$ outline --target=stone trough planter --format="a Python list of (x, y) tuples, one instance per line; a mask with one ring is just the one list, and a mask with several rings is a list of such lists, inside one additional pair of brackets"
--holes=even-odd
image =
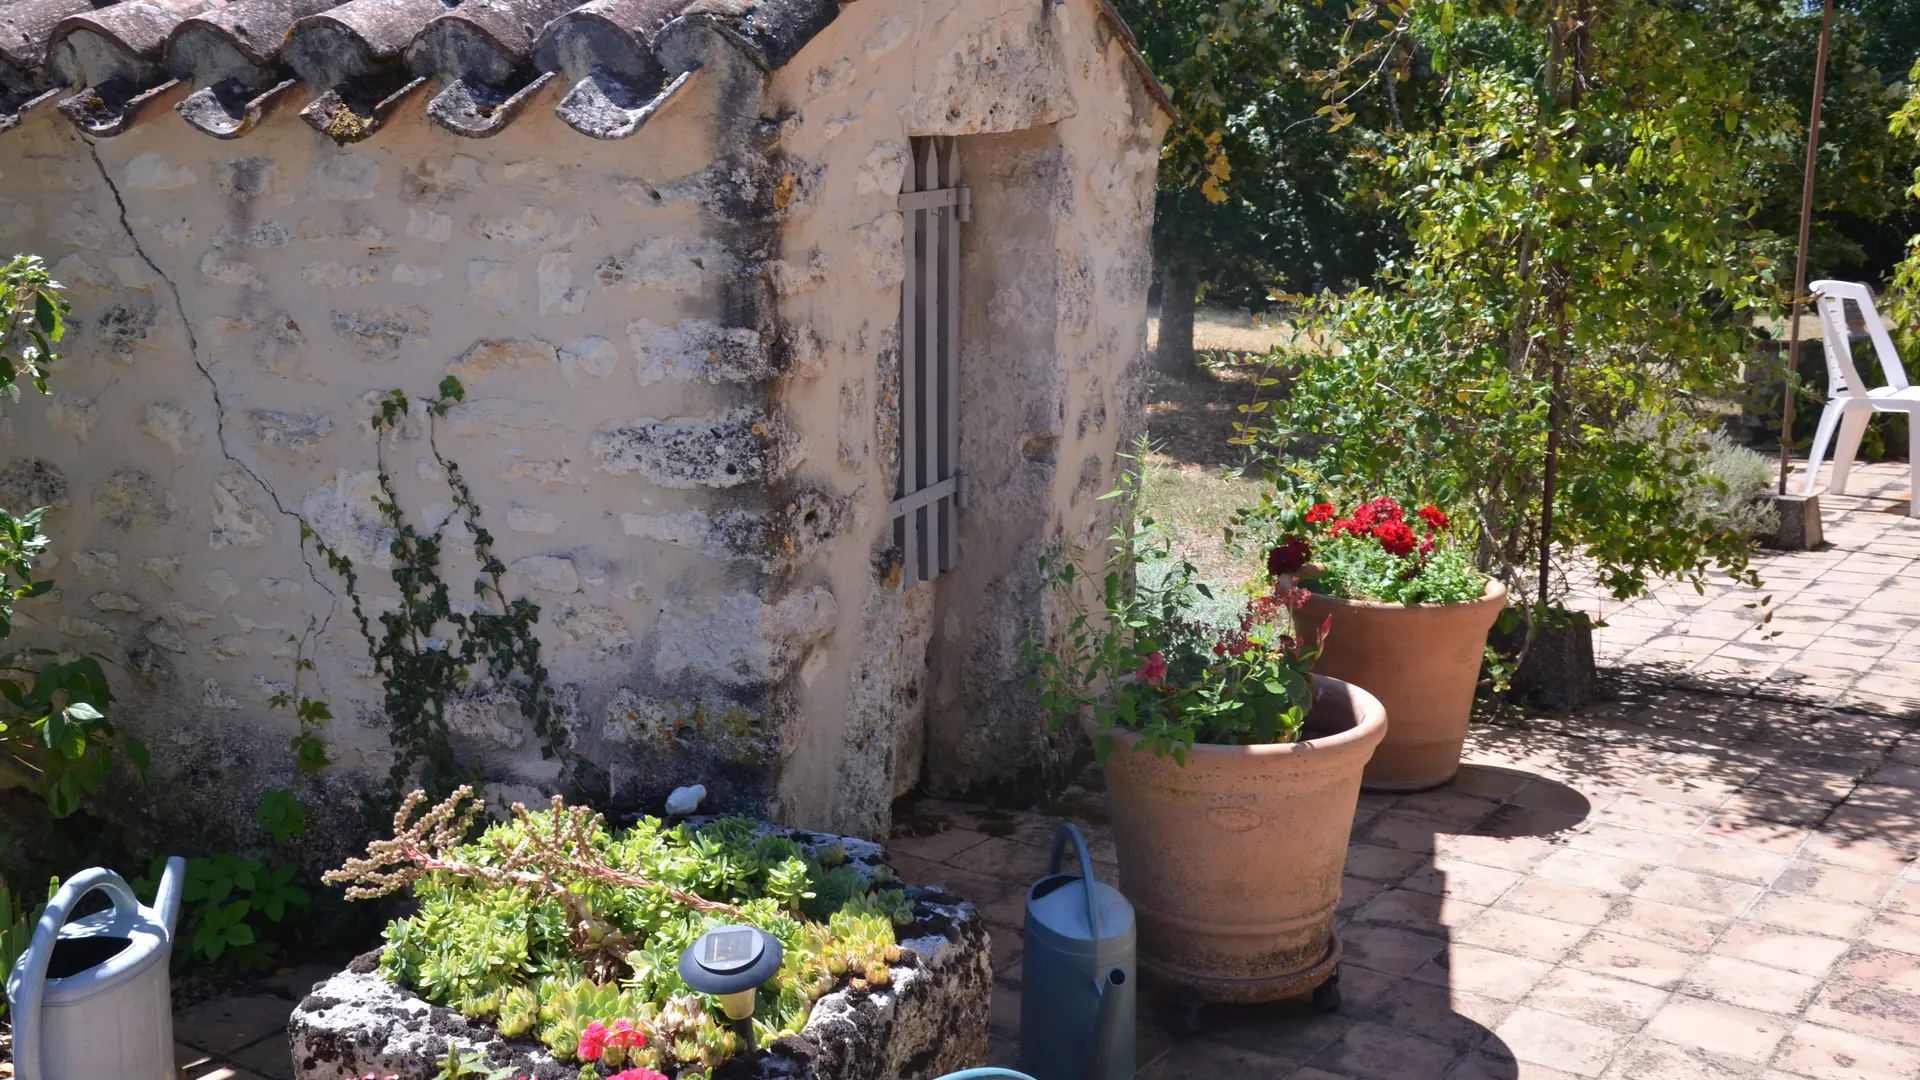
[[(887, 988), (855, 992), (844, 987), (819, 999), (803, 1032), (727, 1062), (714, 1072), (714, 1080), (777, 1078), (796, 1080), (919, 1080), (982, 1064), (986, 1058), (992, 980), (989, 936), (975, 906), (939, 889), (908, 886), (915, 922), (897, 932), (903, 955)], [(370, 1073), (412, 1080), (433, 1076), (451, 1041), (466, 1055), (482, 1054), (488, 1066), (541, 1080), (577, 1080), (580, 1065), (557, 1062), (536, 1038), (505, 1039), (492, 1027), (430, 1003), (379, 975), (377, 951), (360, 956), (344, 971), (319, 984), (292, 1013), (289, 1026), (294, 1080), (356, 1080)], [(864, 841), (777, 830), (807, 845), (840, 843), (855, 867), (876, 867), (883, 861), (882, 848)]]

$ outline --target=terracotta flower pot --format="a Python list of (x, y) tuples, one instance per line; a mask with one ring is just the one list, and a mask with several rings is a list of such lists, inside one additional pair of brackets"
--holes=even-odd
[(1402, 604), (1344, 600), (1311, 593), (1296, 619), (1307, 635), (1316, 636), (1322, 621), (1331, 618), (1330, 631), (1314, 671), (1366, 688), (1385, 706), (1389, 723), (1386, 735), (1365, 770), (1364, 784), (1369, 790), (1413, 792), (1446, 784), (1458, 770), (1488, 633), (1507, 602), (1507, 590), (1498, 581), (1490, 581), (1481, 599), (1453, 604)]
[(1386, 729), (1385, 711), (1373, 695), (1335, 679), (1315, 676), (1315, 700), (1303, 743), (1244, 746), (1198, 744), (1189, 749), (1184, 767), (1149, 750), (1134, 750), (1139, 736), (1118, 730), (1106, 766), (1108, 807), (1119, 859), (1122, 890), (1135, 907), (1138, 930), (1138, 962), (1143, 970), (1216, 1001), (1261, 1002), (1310, 992), (1329, 977), (1338, 958), (1332, 931), (1362, 768)]

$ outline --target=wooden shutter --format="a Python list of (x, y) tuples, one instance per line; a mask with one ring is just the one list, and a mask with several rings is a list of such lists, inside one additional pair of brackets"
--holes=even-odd
[(903, 553), (901, 579), (904, 589), (932, 579), (957, 565), (957, 511), (965, 505), (965, 476), (958, 463), (959, 224), (970, 218), (970, 191), (959, 185), (957, 143), (952, 137), (912, 138), (912, 159), (898, 203), (904, 218), (905, 275), (901, 308), (901, 472), (893, 510), (895, 546)]

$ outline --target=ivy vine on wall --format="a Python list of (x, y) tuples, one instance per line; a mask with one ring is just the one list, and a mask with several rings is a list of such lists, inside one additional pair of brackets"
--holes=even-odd
[[(458, 464), (442, 454), (433, 423), (465, 396), (458, 378), (442, 379), (437, 396), (423, 399), (427, 446), (448, 488), (455, 510), (432, 528), (420, 528), (406, 520), (386, 462), (383, 435), (396, 432), (415, 404), (400, 390), (389, 391), (370, 421), (376, 438), (379, 492), (374, 506), (393, 533), (389, 574), (400, 598), (395, 609), (369, 616), (354, 563), (302, 521), (301, 534), (345, 582), (353, 613), (382, 683), (394, 755), (388, 794), (393, 798), (418, 785), (438, 799), (474, 778), (457, 760), (449, 740), (448, 707), (476, 689), (472, 673), (481, 669), (486, 684), (512, 698), (541, 741), (543, 758), (560, 760), (575, 787), (586, 790), (581, 762), (570, 756), (535, 629), (541, 608), (526, 597), (508, 599), (501, 581), (506, 570)], [(456, 518), (472, 537), (473, 556), (479, 564), (472, 608), (456, 607), (443, 573), (444, 531)]]

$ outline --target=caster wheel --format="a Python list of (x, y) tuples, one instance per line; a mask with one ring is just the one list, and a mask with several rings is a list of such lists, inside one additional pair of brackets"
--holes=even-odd
[(1316, 1010), (1323, 1013), (1332, 1013), (1338, 1011), (1342, 1004), (1337, 971), (1333, 976), (1312, 991), (1311, 1002)]
[(1198, 1036), (1202, 1030), (1202, 1021), (1201, 1012), (1206, 1002), (1196, 990), (1182, 987), (1178, 995), (1178, 1004), (1180, 1011), (1175, 1021), (1177, 1032), (1183, 1036)]

